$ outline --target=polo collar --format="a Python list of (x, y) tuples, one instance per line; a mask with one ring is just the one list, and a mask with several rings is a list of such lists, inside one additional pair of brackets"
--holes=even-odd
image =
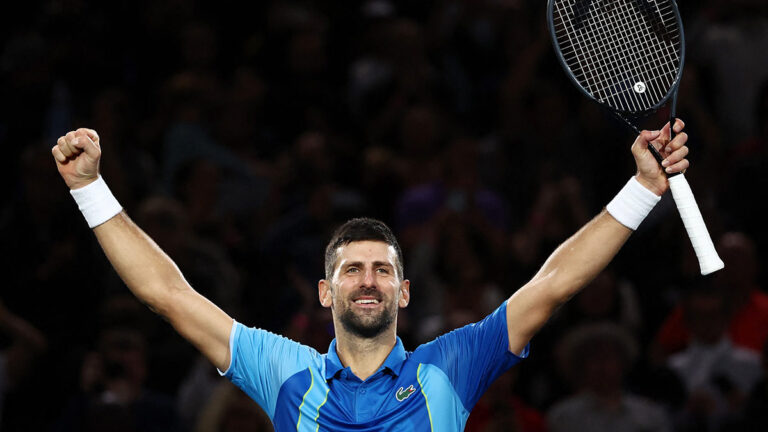
[[(404, 362), (406, 359), (406, 354), (401, 339), (396, 336), (396, 343), (379, 370), (390, 370), (395, 376), (399, 376)], [(328, 380), (336, 376), (338, 372), (345, 368), (342, 364), (338, 356), (336, 348), (336, 338), (331, 341), (326, 357), (326, 366), (325, 379)]]

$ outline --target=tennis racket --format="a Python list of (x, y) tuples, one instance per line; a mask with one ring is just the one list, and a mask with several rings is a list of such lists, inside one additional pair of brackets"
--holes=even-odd
[[(685, 54), (683, 26), (675, 0), (548, 0), (548, 25), (557, 56), (572, 82), (588, 97), (605, 108), (639, 134), (638, 121), (652, 114), (670, 101), (670, 140), (674, 137), (675, 114), (678, 88), (682, 74)], [(717, 254), (690, 187), (682, 172), (668, 175), (673, 197), (698, 259), (702, 276), (723, 268), (724, 264)], [(663, 158), (651, 144), (649, 148), (660, 165)]]

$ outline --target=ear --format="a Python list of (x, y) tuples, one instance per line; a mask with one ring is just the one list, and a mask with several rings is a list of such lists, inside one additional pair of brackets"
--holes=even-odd
[(401, 308), (406, 308), (410, 301), (410, 281), (406, 279), (401, 283), (400, 290), (400, 298), (397, 305)]
[(318, 282), (318, 294), (320, 303), (323, 307), (328, 308), (332, 306), (332, 296), (330, 283), (323, 279)]

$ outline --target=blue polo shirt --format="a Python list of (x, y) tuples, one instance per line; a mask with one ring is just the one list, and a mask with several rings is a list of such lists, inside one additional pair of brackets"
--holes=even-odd
[(506, 302), (484, 319), (446, 334), (410, 352), (405, 350), (399, 338), (381, 367), (363, 382), (342, 365), (336, 351), (336, 340), (332, 341), (326, 354), (261, 329), (248, 328), (237, 322), (233, 325), (230, 341), (231, 363), (224, 375), (258, 403), (270, 417), (277, 432), (292, 431), (434, 431), (443, 432), (463, 430), (471, 409), (490, 384), (502, 373), (528, 355), (528, 346), (519, 358), (508, 350)]

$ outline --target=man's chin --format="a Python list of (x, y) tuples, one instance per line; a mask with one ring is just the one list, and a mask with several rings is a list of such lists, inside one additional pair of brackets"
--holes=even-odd
[(363, 338), (372, 338), (377, 336), (384, 332), (392, 323), (395, 319), (391, 318), (388, 319), (384, 316), (377, 316), (375, 317), (370, 315), (362, 316), (352, 313), (341, 316), (341, 323), (347, 331)]

